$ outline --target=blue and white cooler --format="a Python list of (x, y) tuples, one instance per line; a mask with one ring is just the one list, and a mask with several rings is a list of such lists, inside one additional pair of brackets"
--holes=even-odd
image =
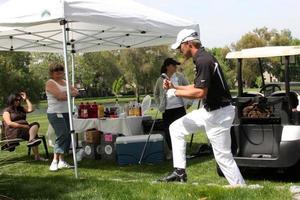
[[(134, 136), (129, 136), (119, 137), (116, 139), (116, 143), (117, 159), (119, 165), (139, 164), (138, 163), (139, 161), (145, 144), (148, 138), (148, 135), (138, 135)], [(152, 134), (148, 142), (142, 161), (142, 163), (159, 163), (163, 161), (164, 159), (164, 140), (162, 135), (160, 134)]]

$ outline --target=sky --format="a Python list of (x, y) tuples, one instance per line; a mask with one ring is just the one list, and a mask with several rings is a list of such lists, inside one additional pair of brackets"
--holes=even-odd
[(291, 31), (293, 37), (300, 39), (300, 0), (135, 0), (145, 5), (155, 8), (173, 15), (187, 19), (199, 24), (200, 28), (200, 37), (203, 45), (210, 48), (215, 47), (222, 47), (237, 42), (241, 37), (243, 35), (257, 28), (267, 27), (269, 30), (274, 29), (280, 30), (287, 29)]

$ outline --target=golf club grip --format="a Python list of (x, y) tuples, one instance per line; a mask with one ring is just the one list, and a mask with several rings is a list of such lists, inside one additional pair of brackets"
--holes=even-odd
[(169, 80), (169, 78), (166, 73), (162, 73), (161, 76), (161, 78), (168, 80)]

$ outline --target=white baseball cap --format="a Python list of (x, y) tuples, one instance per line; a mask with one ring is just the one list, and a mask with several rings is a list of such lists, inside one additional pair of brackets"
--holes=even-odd
[(183, 42), (192, 41), (192, 40), (196, 40), (200, 41), (199, 38), (198, 32), (194, 31), (196, 30), (190, 29), (184, 29), (182, 30), (178, 33), (176, 42), (173, 44), (171, 46), (172, 49), (178, 49)]

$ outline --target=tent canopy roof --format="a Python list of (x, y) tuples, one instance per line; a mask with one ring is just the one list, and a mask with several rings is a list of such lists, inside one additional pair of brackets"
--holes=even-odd
[(11, 0), (0, 6), (0, 51), (27, 51), (50, 52), (62, 52), (62, 29), (60, 22), (63, 20), (67, 22), (67, 42), (69, 51), (73, 50), (77, 52), (88, 52), (152, 46), (174, 43), (177, 33), (184, 28), (192, 28), (199, 31), (198, 25), (190, 21), (179, 18), (145, 6), (131, 0), (50, 0)]

